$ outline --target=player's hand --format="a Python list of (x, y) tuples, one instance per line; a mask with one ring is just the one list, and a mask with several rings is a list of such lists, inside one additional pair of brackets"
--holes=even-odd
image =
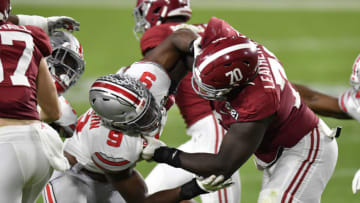
[(354, 194), (360, 191), (360, 168), (355, 174), (355, 175), (352, 182), (352, 190)]
[(48, 31), (50, 33), (57, 29), (63, 28), (71, 32), (80, 30), (79, 25), (80, 27), (80, 23), (74, 19), (70, 17), (64, 16), (54, 16), (50, 17), (47, 17)]
[(339, 105), (340, 109), (346, 113), (354, 119), (355, 119), (360, 122), (360, 90), (358, 90), (354, 88), (351, 88), (347, 90), (339, 97)]
[(154, 154), (156, 149), (160, 148), (161, 146), (165, 146), (167, 145), (163, 142), (153, 137), (149, 136), (143, 136), (143, 137), (146, 141), (146, 145), (142, 152), (141, 157), (143, 159), (149, 161), (153, 158)]
[(233, 184), (232, 179), (230, 178), (226, 180), (224, 180), (224, 176), (223, 175), (215, 176), (217, 175), (212, 175), (206, 178), (200, 177), (196, 177), (196, 181), (199, 187), (203, 190), (207, 192), (213, 192), (227, 187)]

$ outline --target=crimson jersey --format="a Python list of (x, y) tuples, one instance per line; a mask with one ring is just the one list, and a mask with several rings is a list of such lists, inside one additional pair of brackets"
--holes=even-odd
[[(182, 80), (178, 86), (176, 94), (175, 101), (178, 106), (188, 128), (193, 124), (204, 117), (210, 114), (212, 110), (210, 102), (197, 95), (192, 88), (191, 81), (192, 74), (190, 71)], [(189, 28), (201, 35), (204, 31), (206, 27), (206, 24), (195, 25), (191, 25), (180, 23), (168, 23), (155, 26), (147, 30), (142, 37), (140, 43), (141, 50), (143, 54), (147, 51), (159, 45), (163, 41), (171, 34), (178, 29), (183, 28)]]
[(39, 119), (39, 115), (37, 111), (37, 92), (36, 81), (40, 62), (42, 58), (51, 54), (52, 50), (49, 39), (45, 32), (39, 28), (34, 26), (19, 26), (8, 23), (0, 24), (0, 117), (4, 118), (27, 119)]
[(218, 101), (214, 102), (214, 106), (217, 112), (221, 114), (223, 126), (228, 129), (232, 123), (241, 122), (249, 122), (263, 119), (271, 115), (275, 116), (272, 122), (267, 129), (262, 142), (255, 154), (261, 160), (268, 163), (274, 160), (279, 147), (292, 147), (303, 137), (314, 128), (316, 127), (319, 120), (317, 116), (302, 102), (299, 93), (294, 89), (292, 85), (287, 79), (282, 65), (274, 55), (261, 45), (257, 45), (257, 49), (259, 57), (259, 72), (255, 79), (232, 98), (228, 101)]

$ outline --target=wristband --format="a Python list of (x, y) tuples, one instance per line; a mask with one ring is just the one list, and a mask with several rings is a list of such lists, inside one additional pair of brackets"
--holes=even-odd
[(180, 195), (180, 200), (188, 200), (193, 198), (201, 194), (209, 193), (200, 188), (196, 182), (196, 179), (194, 178), (189, 182), (181, 186)]
[(159, 163), (165, 163), (177, 168), (178, 168), (182, 165), (181, 164), (179, 156), (179, 153), (182, 152), (182, 151), (175, 148), (163, 147), (159, 147), (161, 148), (156, 149), (154, 153), (153, 160)]

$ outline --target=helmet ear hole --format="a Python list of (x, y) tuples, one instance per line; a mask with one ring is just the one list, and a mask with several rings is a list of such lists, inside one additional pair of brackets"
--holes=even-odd
[(109, 99), (107, 98), (102, 98), (104, 102), (105, 101), (109, 101)]
[(243, 64), (247, 66), (248, 68), (250, 66), (250, 62), (248, 61), (243, 61)]

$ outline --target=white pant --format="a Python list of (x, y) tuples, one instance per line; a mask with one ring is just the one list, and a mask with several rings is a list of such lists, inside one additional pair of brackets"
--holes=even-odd
[[(49, 179), (53, 171), (53, 170), (42, 148), (42, 144), (37, 133), (40, 133), (35, 127), (42, 124), (37, 123), (36, 124), (26, 125), (19, 125), (0, 127), (0, 153), (2, 156), (0, 164), (0, 202), (9, 203), (31, 203), (35, 202), (41, 191)], [(44, 124), (44, 129), (51, 128)]]
[(262, 188), (259, 196), (258, 203), (319, 203), (321, 200), (321, 195), (324, 190), (327, 183), (332, 175), (336, 165), (338, 153), (338, 149), (336, 140), (327, 136), (331, 133), (330, 130), (324, 122), (320, 120), (318, 127), (304, 137), (293, 148), (285, 148), (281, 156), (273, 166), (264, 170)]
[(44, 203), (125, 203), (125, 200), (121, 196), (110, 183), (106, 182), (101, 182), (94, 180), (85, 174), (80, 170), (83, 167), (79, 164), (76, 164), (75, 166), (68, 170), (64, 172), (55, 172), (51, 179), (44, 189), (42, 194)]
[[(216, 118), (218, 118), (215, 113), (214, 113), (200, 120), (191, 126), (186, 132), (191, 136), (190, 140), (180, 146), (179, 149), (188, 152), (198, 152), (217, 153), (220, 147), (225, 131), (221, 126)], [(145, 179), (150, 194), (163, 190), (177, 187), (191, 180), (195, 175), (182, 169), (172, 167), (166, 164), (157, 164), (155, 167)], [(239, 172), (235, 172), (232, 177), (233, 185), (227, 188), (212, 193), (206, 194), (200, 196), (203, 203), (240, 203), (241, 189)]]

